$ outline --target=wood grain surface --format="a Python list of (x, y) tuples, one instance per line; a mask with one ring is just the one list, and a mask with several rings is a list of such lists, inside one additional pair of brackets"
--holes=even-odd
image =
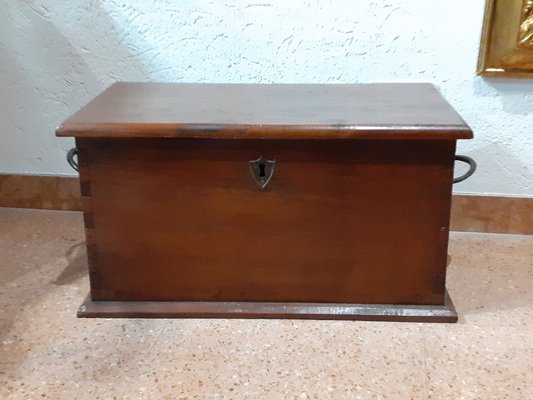
[(271, 318), (310, 319), (352, 320), (375, 321), (422, 322), (433, 322), (448, 323), (457, 322), (458, 318), (455, 308), (447, 292), (443, 305), (402, 305), (368, 304), (318, 303), (256, 302), (212, 302), (136, 301), (94, 301), (88, 296), (80, 307), (77, 314), (78, 318)]
[(258, 84), (202, 84), (118, 83), (113, 85), (57, 128), (57, 136), (96, 137), (153, 137), (297, 139), (347, 139), (351, 138), (370, 139), (447, 139), (472, 138), (472, 131), (462, 119), (444, 99), (433, 85), (412, 83), (362, 84), (325, 84), (321, 85), (287, 84), (262, 85)]
[[(168, 301), (216, 301), (325, 302), (399, 304), (443, 304), (453, 164), (455, 141), (351, 140), (294, 140), (86, 139), (78, 138), (80, 173), (84, 197), (93, 300)], [(262, 190), (254, 183), (247, 162), (260, 156), (276, 160), (275, 173), (267, 188)]]

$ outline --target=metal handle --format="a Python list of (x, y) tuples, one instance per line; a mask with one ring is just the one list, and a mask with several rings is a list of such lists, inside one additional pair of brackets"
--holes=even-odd
[(473, 175), (477, 168), (477, 164), (476, 164), (475, 160), (470, 157), (462, 155), (456, 155), (455, 157), (455, 161), (458, 161), (466, 163), (469, 165), (469, 169), (467, 172), (460, 176), (453, 179), (453, 184), (458, 183), (463, 181)]
[[(73, 148), (69, 150), (66, 157), (67, 159), (67, 161), (72, 168), (78, 172), (79, 172), (79, 167), (77, 159), (78, 157), (78, 152), (77, 148)], [(76, 160), (73, 158), (76, 157)]]

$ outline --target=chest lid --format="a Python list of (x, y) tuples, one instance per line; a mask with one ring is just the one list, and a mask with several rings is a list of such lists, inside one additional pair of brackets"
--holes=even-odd
[(57, 128), (57, 136), (114, 138), (137, 137), (153, 138), (160, 137), (251, 139), (464, 139), (473, 137), (471, 129), (431, 84), (419, 83), (349, 84), (191, 84), (169, 83), (115, 83)]

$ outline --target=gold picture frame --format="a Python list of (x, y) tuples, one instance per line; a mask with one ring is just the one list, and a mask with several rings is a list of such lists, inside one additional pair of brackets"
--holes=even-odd
[(481, 42), (477, 73), (484, 76), (507, 77), (526, 77), (533, 78), (533, 0), (487, 0)]

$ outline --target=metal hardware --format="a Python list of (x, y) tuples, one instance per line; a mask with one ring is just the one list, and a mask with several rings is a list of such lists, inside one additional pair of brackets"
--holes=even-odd
[(460, 176), (453, 179), (453, 184), (458, 183), (463, 181), (473, 175), (477, 168), (477, 164), (476, 164), (475, 160), (470, 157), (462, 155), (456, 155), (454, 160), (466, 163), (469, 165), (469, 170), (464, 174)]
[[(79, 172), (78, 156), (78, 152), (77, 148), (73, 148), (69, 150), (66, 157), (69, 164), (73, 169)], [(76, 157), (76, 160), (73, 158)]]
[(257, 158), (259, 159), (249, 161), (249, 168), (251, 176), (260, 188), (263, 189), (267, 186), (271, 179), (274, 173), (275, 166), (276, 160), (269, 160), (262, 157)]

